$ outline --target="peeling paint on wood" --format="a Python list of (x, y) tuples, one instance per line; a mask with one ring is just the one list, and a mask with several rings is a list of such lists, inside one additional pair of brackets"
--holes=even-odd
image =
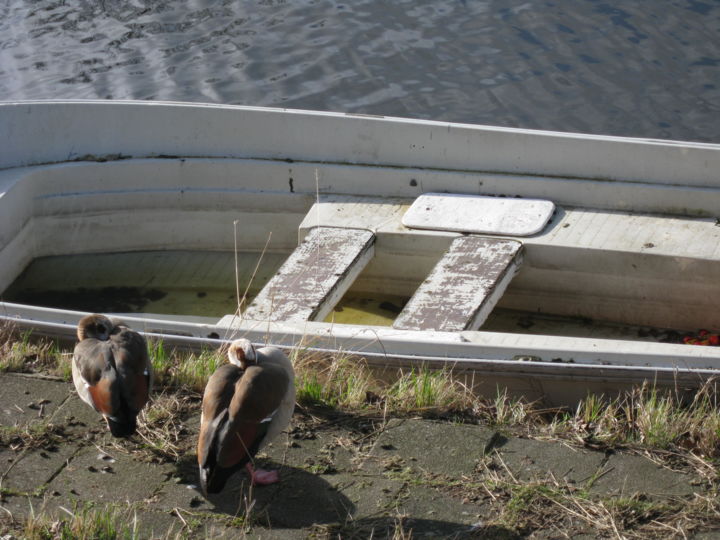
[(295, 321), (322, 320), (341, 298), (374, 254), (374, 234), (368, 230), (325, 227), (313, 228), (254, 300), (243, 314), (243, 318), (261, 321)]
[(393, 326), (398, 329), (415, 330), (460, 331), (478, 329), (490, 313), (519, 267), (522, 259), (522, 244), (518, 241), (472, 236), (455, 238), (448, 250), (416, 292), (396, 320)]

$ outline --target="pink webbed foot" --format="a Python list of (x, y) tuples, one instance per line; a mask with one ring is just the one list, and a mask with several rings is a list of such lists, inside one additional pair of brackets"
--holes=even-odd
[(245, 466), (250, 476), (253, 485), (270, 485), (276, 483), (281, 479), (277, 470), (271, 470), (271, 471), (260, 469), (254, 469), (250, 463)]

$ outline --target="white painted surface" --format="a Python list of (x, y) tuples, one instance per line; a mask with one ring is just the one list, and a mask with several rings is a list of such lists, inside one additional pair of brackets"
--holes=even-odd
[(637, 181), (648, 183), (720, 187), (720, 145), (586, 135), (359, 115), (224, 105), (100, 100), (92, 101), (0, 102), (0, 168), (66, 161), (89, 156), (119, 155), (139, 158), (165, 155), (191, 157), (240, 157), (378, 165), (563, 177), (580, 179)]
[[(206, 338), (214, 333), (224, 340), (246, 337), (255, 343), (266, 343), (279, 346), (298, 346), (302, 344), (313, 347), (341, 350), (369, 356), (389, 354), (397, 356), (415, 356), (436, 359), (479, 361), (490, 367), (494, 362), (533, 363), (558, 368), (578, 366), (593, 366), (610, 370), (614, 367), (653, 367), (681, 371), (706, 369), (720, 371), (720, 350), (716, 347), (707, 347), (607, 339), (594, 339), (472, 331), (464, 332), (420, 332), (381, 327), (366, 327), (307, 321), (301, 325), (272, 322), (247, 321), (233, 315), (228, 315), (214, 325), (150, 319), (141, 317), (123, 317), (128, 324), (139, 331), (197, 338)], [(86, 313), (0, 303), (0, 319), (38, 324), (44, 320), (50, 325), (58, 325), (58, 333), (72, 339), (78, 321)], [(517, 355), (525, 360), (513, 359), (512, 351), (523, 351)]]
[[(720, 226), (720, 145), (603, 137), (303, 111), (205, 105), (98, 101), (100, 102), (0, 103), (0, 284), (7, 285), (32, 257), (55, 253), (172, 248), (233, 249), (235, 221), (244, 248), (261, 249), (271, 236), (270, 249), (293, 249), (309, 228), (320, 225), (370, 229), (376, 234), (375, 256), (359, 279), (377, 289), (412, 294), (407, 288), (424, 279), (457, 233), (406, 229), (400, 219), (409, 202), (430, 191), (554, 200), (559, 210), (545, 229), (525, 239), (525, 263), (501, 300), (500, 306), (687, 328), (720, 328)], [(720, 369), (720, 354), (716, 348), (481, 332), (448, 333), (401, 332), (378, 328), (331, 328), (311, 321), (300, 324), (238, 323), (228, 316), (219, 325), (193, 326), (139, 318), (147, 328), (169, 332), (246, 332), (258, 339), (299, 339), (303, 335), (380, 354), (389, 343), (394, 354), (468, 359), (489, 373), (506, 361), (514, 374), (524, 370), (511, 362), (519, 354), (592, 363), (609, 375), (612, 367), (656, 365), (687, 372), (698, 369)], [(571, 363), (546, 364), (540, 371), (549, 377), (575, 369)], [(28, 308), (0, 304), (0, 313), (21, 321)], [(35, 318), (26, 324), (49, 328), (53, 324)], [(53, 318), (50, 310), (37, 317)]]
[[(244, 336), (258, 345), (268, 344), (329, 352), (340, 349), (349, 358), (358, 355), (372, 365), (405, 367), (410, 368), (422, 365), (472, 372), (471, 381), (478, 391), (490, 397), (494, 396), (498, 387), (507, 387), (510, 394), (543, 401), (550, 406), (571, 406), (591, 393), (610, 395), (643, 381), (676, 390), (694, 388), (720, 373), (720, 352), (717, 348), (608, 340), (475, 332), (452, 333), (403, 331), (387, 328), (308, 322), (301, 324), (247, 322), (229, 314), (216, 325), (125, 317), (131, 327), (163, 341), (167, 346), (217, 348), (226, 340)], [(0, 319), (24, 329), (33, 329), (36, 333), (73, 340), (77, 322), (84, 313), (44, 309), (0, 303)]]
[(524, 237), (539, 233), (551, 219), (555, 206), (551, 201), (543, 200), (489, 197), (476, 195), (428, 193), (417, 198), (402, 218), (403, 226), (414, 228), (456, 232)]

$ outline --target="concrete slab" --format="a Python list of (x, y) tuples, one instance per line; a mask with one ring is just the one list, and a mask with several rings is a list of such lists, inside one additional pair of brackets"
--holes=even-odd
[[(69, 500), (75, 499), (90, 500), (97, 502), (135, 502), (150, 499), (167, 477), (167, 467), (136, 461), (124, 454), (107, 450), (103, 453), (94, 447), (86, 447), (80, 451), (50, 483), (47, 489), (58, 492)], [(111, 460), (103, 458), (104, 454), (111, 456)]]
[(26, 426), (41, 423), (61, 425), (67, 430), (72, 431), (100, 430), (107, 429), (100, 415), (78, 397), (71, 383), (45, 379), (30, 375), (4, 374), (0, 379), (0, 395), (3, 395), (3, 401), (0, 407), (0, 426)]
[(53, 445), (46, 449), (37, 449), (29, 451), (14, 452), (10, 450), (0, 451), (0, 474), (2, 478), (0, 485), (3, 488), (25, 493), (40, 493), (44, 485), (52, 480), (66, 465), (80, 448), (75, 445)]
[(0, 393), (3, 397), (0, 407), (0, 425), (7, 426), (27, 425), (36, 422), (46, 420), (67, 400), (69, 393), (69, 385), (55, 381), (35, 377), (16, 374), (4, 374), (0, 379)]
[(542, 441), (514, 437), (509, 439), (501, 438), (494, 448), (505, 464), (519, 481), (536, 481), (555, 480), (561, 483), (582, 484), (591, 479), (599, 470), (605, 458), (605, 453), (575, 448), (558, 441)]
[[(289, 436), (280, 436), (263, 454), (260, 466), (280, 469), (281, 482), (275, 486), (249, 488), (245, 471), (233, 476), (224, 492), (206, 499), (197, 491), (197, 465), (193, 447), (197, 434), (197, 414), (188, 419), (186, 452), (175, 462), (153, 465), (139, 445), (113, 441), (99, 417), (75, 396), (69, 383), (40, 380), (39, 384), (0, 374), (0, 391), (7, 386), (18, 404), (30, 396), (28, 403), (43, 393), (61, 401), (63, 393), (69, 397), (56, 406), (47, 402), (40, 424), (51, 421), (67, 430), (48, 440), (54, 447), (32, 449), (23, 454), (0, 446), (0, 474), (7, 491), (0, 491), (0, 531), (9, 512), (20, 520), (32, 509), (61, 515), (60, 505), (71, 508), (75, 502), (112, 503), (136, 510), (142, 538), (168, 538), (167, 531), (180, 532), (194, 538), (224, 538), (391, 537), (401, 523), (405, 536), (440, 538), (450, 537), (515, 538), (519, 531), (498, 526), (495, 521), (504, 501), (492, 501), (473, 486), (463, 484), (483, 477), (478, 465), (491, 441), (495, 459), (504, 463), (519, 482), (556, 480), (582, 486), (590, 484), (594, 496), (631, 496), (635, 491), (652, 498), (676, 500), (703, 489), (695, 477), (661, 468), (642, 456), (621, 453), (612, 455), (572, 448), (558, 441), (548, 442), (508, 436), (504, 439), (488, 427), (445, 423), (420, 419), (393, 419), (376, 435), (348, 416), (348, 421), (296, 415)], [(5, 414), (3, 422), (36, 423), (35, 417), (23, 410)], [(533, 530), (532, 537), (553, 538), (557, 531)], [(25, 496), (49, 481), (42, 497)], [(242, 518), (249, 513), (249, 530)], [(470, 532), (471, 526), (480, 523), (477, 530)]]
[(470, 474), (474, 471), (478, 461), (483, 457), (485, 447), (495, 431), (481, 426), (444, 423), (414, 419), (404, 420), (392, 419), (377, 439), (361, 469), (370, 472), (379, 472), (390, 466), (399, 466), (432, 473), (438, 473), (455, 477)]
[(470, 503), (466, 504), (436, 489), (429, 488), (425, 486), (408, 486), (402, 490), (395, 506), (396, 512), (401, 515), (409, 516), (406, 526), (413, 529), (413, 534), (417, 536), (442, 537), (447, 537), (460, 534), (469, 533), (473, 525), (479, 522), (485, 514), (481, 506)]
[(301, 469), (293, 468), (286, 468), (281, 472), (283, 479), (278, 488), (269, 500), (262, 506), (258, 505), (258, 511), (263, 513), (267, 520), (267, 525), (272, 528), (304, 528), (319, 524), (343, 522), (355, 511), (355, 507), (345, 493), (338, 490), (322, 476), (313, 474)]
[(404, 482), (378, 475), (366, 475), (342, 473), (338, 474), (321, 476), (338, 492), (347, 497), (350, 503), (345, 516), (340, 522), (367, 519), (380, 515), (388, 515), (392, 512)]
[(293, 467), (302, 468), (314, 473), (325, 474), (341, 471), (347, 471), (354, 470), (357, 466), (357, 452), (349, 432), (339, 429), (328, 429), (314, 435), (310, 438), (296, 437), (292, 435), (282, 435), (264, 449), (259, 456), (266, 456), (270, 461), (278, 464), (283, 463)]
[(82, 434), (92, 431), (100, 434), (108, 432), (107, 425), (102, 416), (91, 407), (80, 399), (71, 384), (67, 384), (68, 398), (49, 416), (48, 420), (57, 425), (62, 425), (70, 432), (75, 432)]
[[(280, 469), (281, 479), (277, 485), (250, 487), (246, 471), (239, 471), (229, 478), (224, 490), (205, 499), (196, 486), (177, 482), (172, 478), (161, 485), (153, 498), (153, 506), (170, 510), (177, 508), (190, 510), (205, 519), (250, 516), (252, 521), (270, 529), (298, 529), (321, 523), (333, 523), (346, 518), (355, 509), (349, 498), (325, 478), (302, 469), (283, 465)], [(270, 468), (278, 464), (260, 461), (257, 465)]]
[(691, 484), (692, 477), (687, 474), (670, 470), (657, 464), (642, 456), (626, 454), (612, 454), (590, 489), (590, 493), (594, 493), (617, 496), (630, 496), (636, 493), (642, 494), (651, 498), (662, 498), (672, 496), (688, 496), (700, 491), (700, 487)]
[(171, 475), (168, 479), (161, 483), (157, 490), (152, 497), (152, 504), (153, 508), (171, 511), (177, 508), (186, 509), (196, 512), (200, 512), (204, 511), (211, 512), (213, 507), (211, 503), (204, 497), (199, 488), (197, 482), (191, 483), (185, 483), (185, 479), (175, 475)]

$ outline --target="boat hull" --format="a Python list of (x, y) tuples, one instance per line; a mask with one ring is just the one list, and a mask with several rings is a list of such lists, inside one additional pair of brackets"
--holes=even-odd
[[(0, 146), (0, 289), (6, 290), (34, 259), (55, 255), (182, 250), (289, 254), (317, 227), (366, 229), (374, 234), (373, 255), (349, 286), (368, 292), (411, 297), (461, 232), (405, 228), (401, 219), (417, 196), (430, 192), (549, 200), (557, 208), (542, 232), (515, 240), (523, 243), (522, 263), (496, 305), (501, 310), (682, 332), (720, 328), (716, 298), (720, 297), (720, 145), (594, 136), (305, 111), (171, 103), (82, 101), (0, 103), (0, 136), (10, 144)], [(649, 339), (613, 339), (589, 329), (584, 336), (539, 332), (520, 327), (454, 332), (412, 331), (383, 326), (333, 324), (318, 320), (298, 322), (250, 320), (228, 313), (200, 322), (187, 312), (183, 318), (138, 313), (127, 317), (137, 329), (195, 346), (210, 340), (242, 336), (287, 347), (306, 344), (325, 350), (342, 349), (392, 367), (418, 365), (449, 366), (481, 375), (489, 390), (499, 382), (529, 397), (543, 397), (558, 403), (591, 389), (605, 391), (645, 380), (692, 387), (720, 372), (720, 349), (653, 342)], [(5, 320), (46, 334), (70, 336), (82, 313), (3, 302), (0, 313)]]

